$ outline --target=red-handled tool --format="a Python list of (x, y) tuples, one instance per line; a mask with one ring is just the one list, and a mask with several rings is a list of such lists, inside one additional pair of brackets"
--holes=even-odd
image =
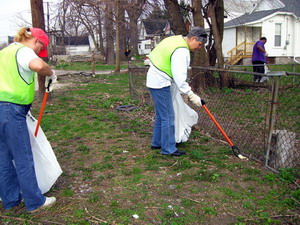
[(52, 84), (52, 80), (49, 80), (48, 87), (46, 87), (46, 90), (44, 94), (42, 104), (39, 115), (37, 124), (34, 135), (36, 138), (39, 128), (42, 118), (46, 104), (48, 98), (51, 82)]
[(238, 147), (234, 145), (222, 128), (208, 109), (205, 104), (206, 104), (204, 100), (201, 100), (202, 107), (214, 123), (222, 134), (231, 147), (234, 155), (240, 158), (241, 159), (248, 159), (242, 155)]
[(40, 111), (37, 124), (34, 135), (36, 138), (38, 131), (42, 118), (43, 114), (46, 104), (48, 96), (49, 93), (47, 92), (45, 92), (44, 95), (41, 108)]

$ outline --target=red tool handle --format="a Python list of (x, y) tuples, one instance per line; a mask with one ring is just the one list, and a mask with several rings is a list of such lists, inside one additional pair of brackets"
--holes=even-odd
[(40, 110), (40, 114), (39, 115), (37, 124), (34, 135), (36, 138), (38, 131), (42, 118), (46, 104), (48, 96), (49, 93), (47, 92), (46, 91), (43, 98), (42, 105)]
[(231, 147), (235, 146), (233, 144), (227, 135), (223, 130), (222, 128), (211, 113), (210, 112), (205, 105), (202, 105), (202, 108), (205, 110), (208, 115), (212, 120), (222, 134), (230, 145)]

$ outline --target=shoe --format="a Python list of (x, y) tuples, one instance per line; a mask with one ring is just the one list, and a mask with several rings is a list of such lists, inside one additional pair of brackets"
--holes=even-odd
[(54, 197), (46, 197), (46, 200), (44, 204), (40, 207), (34, 210), (30, 211), (30, 213), (33, 213), (38, 211), (42, 209), (50, 207), (55, 204), (56, 200), (56, 198)]
[(171, 154), (163, 154), (161, 155), (175, 156), (181, 156), (187, 154), (183, 151), (180, 151), (178, 150), (173, 153)]
[(151, 146), (151, 149), (155, 150), (160, 149), (162, 148), (159, 146)]
[(178, 142), (180, 143), (176, 143), (176, 147), (179, 147), (185, 143), (182, 142)]
[[(151, 146), (151, 149), (161, 149), (161, 146)], [(180, 143), (176, 143), (176, 147), (178, 147), (183, 144), (181, 141)]]
[(263, 76), (259, 82), (262, 83), (268, 80), (270, 78), (265, 76), (264, 77)]

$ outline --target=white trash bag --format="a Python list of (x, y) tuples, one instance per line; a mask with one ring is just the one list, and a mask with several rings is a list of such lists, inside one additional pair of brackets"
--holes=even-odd
[(198, 120), (198, 113), (196, 112), (185, 103), (176, 84), (173, 83), (171, 86), (171, 90), (173, 106), (174, 110), (175, 122), (175, 139), (176, 143), (185, 142), (187, 141), (190, 135), (191, 131), (193, 125), (197, 124)]
[(37, 179), (38, 185), (41, 190), (43, 194), (49, 191), (54, 184), (58, 178), (62, 174), (62, 170), (59, 164), (51, 146), (40, 126), (38, 132), (37, 137), (34, 136), (35, 128), (36, 130), (37, 121), (29, 112), (26, 117), (27, 123), (30, 139), (33, 155), (34, 163)]
[[(268, 76), (262, 76), (260, 80), (260, 83), (262, 83), (270, 79), (269, 78)], [(265, 70), (264, 74), (266, 74), (270, 72), (271, 72), (265, 62), (264, 65), (264, 72)]]

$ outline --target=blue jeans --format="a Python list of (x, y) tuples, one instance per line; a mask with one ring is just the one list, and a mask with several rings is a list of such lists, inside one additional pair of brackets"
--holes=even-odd
[(174, 115), (170, 86), (159, 89), (155, 89), (149, 88), (152, 98), (154, 102), (155, 112), (155, 123), (153, 133), (152, 142), (152, 146), (157, 147), (161, 147), (161, 154), (171, 154), (177, 151), (175, 139)]
[[(0, 102), (0, 196), (2, 200), (3, 207), (6, 209), (12, 208), (20, 203), (23, 198), (24, 200), (27, 211), (31, 211), (36, 209), (43, 205), (46, 200), (38, 186), (35, 171), (31, 146), (26, 120), (26, 116), (29, 110), (31, 105), (20, 105), (4, 102)], [(15, 167), (13, 164), (13, 159), (15, 163)]]

